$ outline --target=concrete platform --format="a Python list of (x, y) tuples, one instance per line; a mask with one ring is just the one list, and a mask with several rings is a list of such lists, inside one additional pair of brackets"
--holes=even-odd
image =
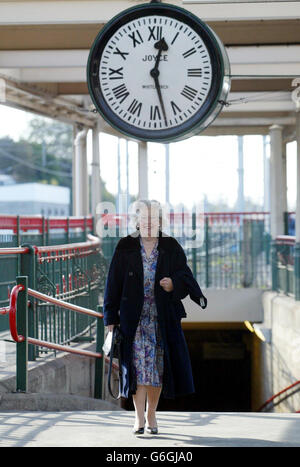
[(116, 452), (119, 447), (246, 447), (300, 447), (300, 414), (276, 413), (235, 413), (195, 412), (158, 412), (157, 417), (159, 429), (159, 435), (151, 435), (147, 434), (136, 436), (130, 432), (134, 423), (134, 412), (124, 411), (109, 411), (54, 412), (0, 412), (0, 447), (102, 447), (114, 447)]

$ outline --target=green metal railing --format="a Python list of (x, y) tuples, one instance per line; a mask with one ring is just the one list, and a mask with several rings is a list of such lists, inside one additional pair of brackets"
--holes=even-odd
[[(26, 245), (43, 246), (59, 244), (66, 244), (74, 242), (86, 242), (87, 234), (93, 232), (93, 217), (47, 218), (40, 216), (18, 216), (0, 215), (0, 307), (4, 307), (8, 304), (10, 291), (15, 284), (15, 279), (17, 275), (22, 275), (27, 274), (26, 267), (28, 270), (30, 259), (30, 255), (24, 259), (19, 253), (18, 249), (14, 252), (6, 254), (4, 249), (11, 248), (15, 248), (21, 245)], [(4, 317), (0, 322), (0, 331), (8, 329), (8, 318)], [(30, 276), (31, 286), (35, 280), (35, 277)]]
[(294, 267), (299, 263), (296, 259), (296, 254), (299, 249), (298, 245), (295, 242), (295, 237), (293, 236), (283, 235), (285, 236), (279, 236), (274, 240), (273, 240), (271, 245), (272, 253), (272, 290), (282, 292), (287, 295), (291, 296), (298, 300), (300, 299), (299, 293), (296, 294), (295, 284), (299, 283), (300, 278), (299, 271), (299, 267)]
[[(270, 212), (244, 212), (204, 213), (198, 214), (194, 213), (189, 214), (185, 213), (171, 213), (168, 225), (162, 230), (167, 234), (175, 237), (182, 246), (186, 253), (189, 265), (200, 286), (218, 288), (236, 288), (253, 287), (268, 289), (272, 287), (271, 261), (270, 248), (271, 244), (270, 227)], [(107, 228), (107, 237), (102, 239), (108, 261), (111, 257), (115, 246), (118, 240), (129, 233), (126, 215), (107, 215), (107, 225), (111, 225), (111, 230)], [(115, 222), (118, 222), (119, 235), (116, 235)]]
[[(17, 276), (16, 283), (12, 290), (9, 307), (0, 309), (0, 315), (8, 314), (11, 335), (17, 346), (16, 353), (16, 391), (21, 392), (27, 392), (28, 388), (28, 369), (29, 345), (41, 347), (56, 351), (62, 351), (95, 358), (94, 398), (102, 398), (103, 381), (104, 359), (101, 352), (104, 340), (104, 331), (102, 307), (97, 306), (97, 311), (74, 305), (70, 303), (46, 295), (29, 288), (27, 276)], [(28, 298), (33, 297), (45, 303), (53, 303), (61, 309), (66, 309), (75, 313), (91, 317), (96, 323), (96, 352), (55, 343), (50, 340), (43, 340), (31, 336), (29, 330), (29, 318), (31, 313)]]
[[(16, 283), (16, 276), (28, 276), (28, 284), (30, 288), (60, 300), (66, 301), (75, 305), (95, 310), (103, 294), (104, 290), (108, 261), (104, 258), (101, 248), (100, 239), (90, 234), (93, 228), (93, 218), (56, 218), (46, 219), (39, 216), (34, 217), (0, 216), (0, 230), (2, 234), (2, 244), (0, 250), (0, 308), (8, 305), (10, 292)], [(95, 320), (90, 316), (82, 314), (30, 297), (30, 312), (28, 316), (28, 326), (30, 337), (42, 340), (49, 340), (54, 343), (62, 345), (77, 340), (92, 340), (92, 328), (95, 324)], [(29, 345), (29, 360), (33, 360), (45, 353), (51, 352), (48, 348)], [(2, 316), (0, 322), (0, 331), (9, 330), (8, 316)], [(54, 243), (61, 240), (72, 242), (58, 245)], [(32, 245), (27, 241), (37, 241)], [(81, 240), (77, 243), (72, 243), (76, 240)]]
[[(38, 291), (73, 304), (95, 310), (100, 299), (100, 295), (103, 294), (106, 276), (107, 264), (100, 250), (100, 240), (96, 237), (88, 235), (88, 241), (74, 244), (45, 247), (37, 247), (31, 250), (31, 254), (27, 256), (27, 265), (23, 268), (23, 272), (28, 273), (30, 287)], [(32, 312), (29, 316), (29, 332), (31, 336), (35, 336), (39, 339), (64, 344), (77, 340), (92, 340), (92, 327), (95, 321), (90, 316), (75, 313), (70, 310), (62, 310), (53, 304), (32, 300)], [(36, 358), (42, 353), (47, 353), (48, 349), (41, 348), (37, 346), (31, 349), (30, 359)]]
[(194, 275), (203, 287), (226, 288), (235, 288), (256, 287), (266, 289), (271, 287), (270, 245), (269, 222), (269, 213), (208, 213), (204, 215), (203, 239), (202, 244), (197, 247), (189, 247), (190, 241), (180, 237), (176, 238), (185, 249), (189, 263)]

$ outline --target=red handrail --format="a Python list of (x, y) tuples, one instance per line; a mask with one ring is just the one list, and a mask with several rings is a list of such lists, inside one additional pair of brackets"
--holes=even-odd
[(25, 337), (21, 335), (18, 335), (16, 321), (17, 301), (18, 295), (21, 290), (24, 290), (24, 286), (20, 284), (19, 284), (15, 286), (14, 286), (11, 292), (10, 298), (9, 317), (9, 322), (11, 335), (14, 341), (17, 342), (23, 342), (25, 339)]
[(37, 254), (52, 252), (59, 252), (72, 250), (77, 249), (87, 249), (91, 247), (101, 246), (100, 245), (100, 240), (99, 238), (89, 234), (88, 235), (89, 240), (86, 242), (81, 242), (77, 243), (67, 244), (48, 246), (43, 246), (35, 247), (35, 250)]
[(103, 354), (99, 353), (85, 350), (81, 349), (77, 349), (69, 346), (59, 345), (61, 344), (50, 343), (46, 341), (40, 340), (34, 338), (28, 337), (28, 343), (45, 347), (55, 350), (82, 355), (97, 358), (101, 358)]
[[(17, 301), (18, 293), (22, 290), (24, 290), (24, 286), (18, 283), (12, 290), (10, 297), (10, 306), (4, 310), (9, 312), (9, 320), (11, 336), (15, 342), (19, 343), (24, 341), (25, 337), (18, 334), (16, 322)], [(103, 318), (103, 314), (98, 312), (65, 302), (43, 294), (28, 288), (28, 294), (45, 301), (50, 302), (65, 308), (90, 315), (94, 317)], [(54, 350), (58, 350), (96, 358), (101, 358), (102, 354), (97, 352), (93, 352), (81, 349), (78, 349), (71, 347), (40, 340), (28, 336), (27, 341), (32, 344), (47, 347)]]
[(1, 248), (0, 251), (0, 255), (18, 254), (26, 254), (29, 252), (29, 248), (27, 247), (13, 247), (11, 248)]
[(43, 231), (47, 232), (51, 229), (60, 229), (62, 228), (67, 231), (69, 227), (70, 228), (81, 228), (82, 230), (86, 228), (92, 229), (93, 225), (93, 220), (92, 216), (84, 217), (66, 217), (62, 218), (58, 217), (45, 218), (40, 215), (32, 215), (28, 216), (24, 215), (19, 216), (13, 215), (0, 215), (0, 229), (8, 229), (12, 230), (16, 233), (19, 227), (20, 230), (25, 231), (34, 229), (39, 231), (41, 234)]
[(52, 303), (61, 307), (68, 309), (85, 314), (89, 315), (94, 317), (103, 318), (103, 314), (71, 303), (63, 301), (47, 295), (41, 293), (32, 289), (28, 288), (28, 295), (34, 296), (34, 297), (46, 302)]
[(295, 244), (296, 240), (296, 237), (294, 236), (285, 235), (281, 235), (276, 237), (276, 243), (281, 244), (288, 244), (292, 245)]
[(0, 308), (0, 315), (7, 315), (5, 314), (9, 313), (9, 311), (10, 307), (4, 307)]
[[(300, 380), (299, 380), (288, 386), (271, 397), (263, 404), (261, 405), (257, 411), (259, 412), (260, 411), (264, 408), (277, 397), (290, 389), (300, 384)], [(297, 413), (299, 412), (298, 410)]]

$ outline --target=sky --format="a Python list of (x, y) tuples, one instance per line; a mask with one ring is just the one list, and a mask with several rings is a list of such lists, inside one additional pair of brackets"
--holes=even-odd
[[(186, 207), (191, 208), (195, 204), (202, 203), (205, 197), (209, 202), (215, 203), (221, 200), (232, 208), (236, 202), (238, 193), (238, 141), (237, 136), (219, 136), (215, 137), (201, 136), (196, 136), (180, 142), (170, 144), (169, 167), (170, 176), (169, 187), (169, 196), (170, 204), (175, 206), (179, 203), (184, 203)], [(244, 136), (244, 196), (261, 206), (261, 210), (264, 205), (264, 172), (263, 139), (260, 135)], [(100, 168), (101, 176), (105, 183), (107, 190), (114, 194), (118, 194), (118, 143), (121, 157), (121, 170), (120, 185), (122, 190), (126, 191), (127, 184), (126, 167), (126, 141), (100, 132)], [(165, 203), (166, 199), (165, 166), (165, 146), (157, 143), (148, 143), (149, 198)], [(26, 138), (28, 132), (28, 122), (37, 115), (0, 104), (0, 137), (9, 136), (17, 142), (21, 136)], [(296, 142), (287, 144), (287, 182), (288, 210), (294, 210), (296, 205)], [(138, 190), (138, 143), (128, 142), (129, 160), (128, 164), (129, 194), (137, 196)], [(89, 170), (92, 159), (92, 132), (89, 130), (87, 144)], [(269, 144), (267, 144), (266, 153), (269, 158)]]

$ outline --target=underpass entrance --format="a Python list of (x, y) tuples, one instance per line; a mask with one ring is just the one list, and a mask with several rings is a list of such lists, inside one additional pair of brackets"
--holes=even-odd
[[(229, 328), (229, 324), (223, 327), (214, 328), (215, 324), (207, 323), (196, 329), (183, 329), (188, 346), (192, 365), (196, 394), (178, 397), (174, 400), (166, 399), (161, 395), (157, 410), (176, 411), (227, 411), (234, 412), (251, 411), (251, 362), (252, 334), (240, 325), (234, 325), (233, 329)], [(134, 410), (132, 398), (122, 401), (122, 407), (128, 410)]]

